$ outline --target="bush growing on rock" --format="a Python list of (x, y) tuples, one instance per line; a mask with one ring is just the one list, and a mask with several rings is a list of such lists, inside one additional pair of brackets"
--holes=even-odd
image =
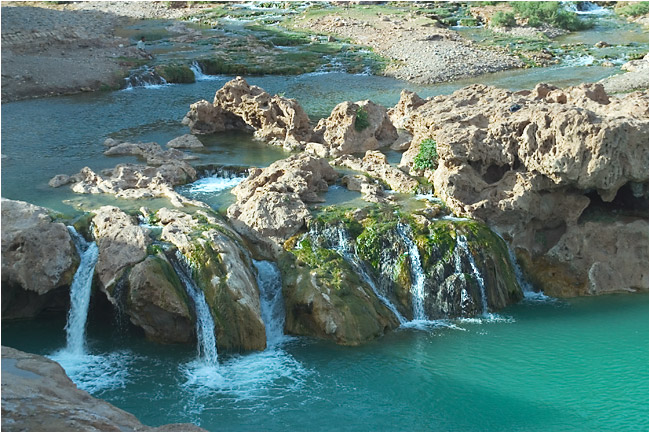
[(370, 125), (368, 118), (368, 113), (364, 107), (359, 107), (356, 112), (355, 126), (355, 130), (359, 132), (362, 131)]
[(574, 13), (565, 10), (560, 2), (533, 1), (531, 2), (511, 2), (511, 5), (517, 15), (524, 19), (528, 19), (528, 25), (534, 27), (539, 27), (545, 24), (572, 31), (588, 29), (594, 25), (591, 21), (583, 21)]
[(419, 154), (414, 159), (413, 167), (417, 170), (434, 169), (438, 166), (438, 157), (436, 145), (436, 141), (432, 139), (426, 139), (421, 142)]

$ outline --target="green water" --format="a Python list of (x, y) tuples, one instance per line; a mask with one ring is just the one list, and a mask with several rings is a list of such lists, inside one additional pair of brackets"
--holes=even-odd
[[(200, 372), (189, 363), (196, 357), (193, 346), (159, 346), (135, 336), (122, 336), (103, 319), (91, 320), (89, 331), (90, 347), (101, 365), (80, 379), (94, 394), (136, 415), (142, 422), (153, 425), (175, 422), (194, 422), (211, 431), (347, 430), (428, 431), (648, 431), (648, 295), (616, 295), (548, 302), (525, 302), (503, 311), (499, 322), (460, 321), (425, 329), (399, 329), (374, 342), (354, 349), (308, 339), (293, 339), (265, 352), (234, 356), (221, 354), (219, 374)], [(46, 355), (65, 346), (64, 318), (2, 324), (2, 344)], [(188, 383), (193, 376), (198, 383)]]

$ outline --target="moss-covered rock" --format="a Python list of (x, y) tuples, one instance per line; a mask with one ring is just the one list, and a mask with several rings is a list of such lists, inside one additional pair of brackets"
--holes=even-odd
[(142, 328), (147, 338), (153, 341), (164, 343), (190, 343), (194, 338), (194, 325), (195, 319), (190, 308), (190, 300), (174, 270), (163, 254), (150, 256), (133, 267), (128, 276), (129, 289), (126, 301), (126, 312), (133, 324)]

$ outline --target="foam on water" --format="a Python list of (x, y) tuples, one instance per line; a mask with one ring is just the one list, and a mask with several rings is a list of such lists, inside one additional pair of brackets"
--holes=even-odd
[(135, 358), (131, 352), (127, 351), (119, 351), (110, 353), (98, 354), (77, 354), (64, 349), (48, 356), (50, 358), (59, 363), (64, 369), (66, 373), (78, 388), (93, 394), (103, 391), (125, 388), (129, 374), (129, 367)]
[(217, 176), (212, 176), (199, 179), (188, 186), (187, 192), (192, 193), (213, 193), (223, 191), (234, 187), (247, 178), (245, 177), (236, 177), (228, 178)]

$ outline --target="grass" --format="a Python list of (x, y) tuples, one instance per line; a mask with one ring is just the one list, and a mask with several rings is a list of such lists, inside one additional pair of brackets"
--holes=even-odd
[(618, 2), (615, 11), (617, 14), (622, 15), (628, 17), (634, 17), (646, 15), (649, 13), (649, 2), (645, 1), (639, 2)]

